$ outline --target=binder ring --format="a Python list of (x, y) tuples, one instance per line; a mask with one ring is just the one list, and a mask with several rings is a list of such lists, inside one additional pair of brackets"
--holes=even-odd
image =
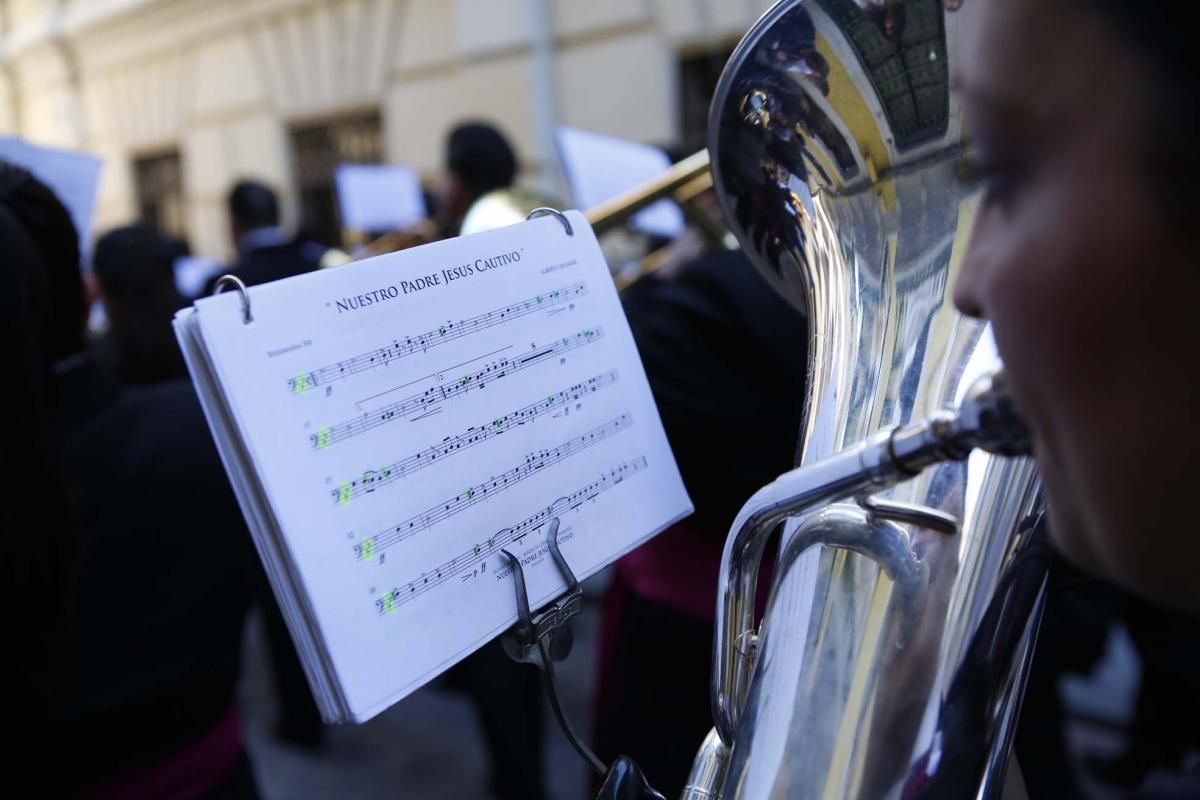
[(253, 321), (247, 287), (241, 279), (231, 274), (227, 274), (220, 277), (215, 284), (213, 292), (214, 296), (221, 293), (224, 289), (231, 286), (235, 288), (240, 294), (243, 313), (243, 318), (244, 324), (248, 324)]
[(528, 215), (526, 221), (543, 216), (553, 216), (557, 218), (564, 228), (568, 236), (574, 236), (573, 228), (568, 218), (562, 212), (552, 208), (546, 207), (540, 207), (532, 210)]

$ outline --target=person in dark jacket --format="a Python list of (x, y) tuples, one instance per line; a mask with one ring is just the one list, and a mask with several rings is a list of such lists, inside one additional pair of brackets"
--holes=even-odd
[(176, 288), (173, 269), (181, 246), (149, 225), (141, 223), (114, 229), (100, 238), (95, 247), (92, 263), (109, 323), (107, 338), (118, 376), (127, 384), (150, 384), (187, 376), (186, 367), (172, 328), (173, 314), (188, 303)]
[(698, 746), (713, 724), (707, 701), (718, 571), (724, 540), (740, 507), (759, 488), (793, 466), (802, 415), (808, 338), (805, 317), (776, 294), (740, 252), (705, 256), (684, 266), (675, 279), (643, 278), (622, 293), (623, 304), (670, 443), (696, 512), (621, 560), (605, 600), (595, 712), (595, 738), (598, 755), (608, 763), (621, 754), (633, 757), (655, 789), (670, 797), (680, 794)]
[(65, 639), (68, 633), (78, 532), (55, 425), (52, 343), (53, 337), (44, 253), (29, 235), (27, 227), (9, 208), (9, 196), (29, 178), (27, 173), (0, 161), (0, 330), (0, 361), (5, 365), (6, 389), (0, 395), (0, 414), (15, 423), (7, 426), (0, 447), (0, 591), (6, 614), (5, 651), (0, 678), (7, 691), (6, 718), (19, 734), (7, 738), (5, 757), (9, 784), (19, 786), (23, 777), (40, 782), (45, 778), (34, 765), (43, 754), (52, 751), (50, 720), (60, 696), (66, 665)]
[[(231, 237), (237, 251), (237, 259), (228, 272), (239, 278), (249, 287), (313, 271), (321, 267), (322, 260), (329, 251), (325, 246), (301, 237), (289, 237), (282, 229), (278, 198), (271, 188), (259, 181), (241, 180), (231, 189), (227, 201)], [(209, 282), (207, 293), (211, 292), (217, 278)]]
[[(191, 386), (181, 381), (125, 389), (85, 351), (85, 310), (77, 235), (66, 210), (50, 190), (26, 172), (0, 166), (0, 210), (15, 219), (38, 254), (48, 302), (45, 353), (54, 366), (53, 413), (66, 489), (78, 526), (78, 552), (71, 582), (58, 596), (24, 598), (26, 608), (51, 608), (65, 596), (69, 607), (63, 676), (47, 721), (59, 768), (41, 776), (48, 796), (257, 798), (255, 780), (243, 747), (235, 693), (240, 668), (242, 636), (251, 587), (251, 552), (240, 514)], [(46, 523), (54, 523), (58, 510), (46, 508)], [(60, 532), (48, 527), (41, 535), (51, 538)]]
[[(233, 187), (228, 196), (230, 232), (239, 256), (227, 273), (238, 277), (249, 287), (318, 270), (329, 248), (303, 238), (289, 238), (281, 228), (278, 198), (273, 190), (258, 181), (242, 180)], [(264, 573), (260, 570), (258, 588), (268, 654), (279, 706), (279, 716), (273, 728), (277, 738), (291, 745), (307, 749), (317, 749), (324, 745), (325, 729), (289, 633)], [(211, 293), (220, 275), (211, 280), (205, 294)]]

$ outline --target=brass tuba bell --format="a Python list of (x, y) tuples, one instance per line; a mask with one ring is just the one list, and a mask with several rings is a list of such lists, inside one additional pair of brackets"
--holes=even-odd
[[(989, 796), (1001, 784), (1040, 611), (1046, 560), (1039, 524), (1039, 483), (986, 326), (956, 312), (950, 294), (971, 234), (976, 198), (957, 182), (967, 132), (950, 81), (959, 21), (958, 3), (937, 0), (783, 0), (754, 26), (731, 57), (715, 94), (710, 119), (709, 150), (714, 183), (727, 223), (759, 270), (810, 319), (809, 378), (797, 468), (754, 495), (735, 522), (726, 544), (719, 588), (712, 696), (715, 729), (701, 749), (685, 798), (888, 798)], [(754, 616), (755, 585), (766, 537), (779, 524), (787, 525), (769, 604), (761, 624)]]

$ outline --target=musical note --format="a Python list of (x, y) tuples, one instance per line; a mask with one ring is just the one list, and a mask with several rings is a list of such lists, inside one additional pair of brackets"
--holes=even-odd
[(374, 554), (374, 544), (372, 540), (368, 539), (354, 546), (354, 550), (356, 557), (360, 560), (370, 560)]
[(394, 591), (383, 594), (376, 602), (376, 608), (381, 615), (394, 613), (398, 605), (399, 592)]
[(292, 394), (303, 394), (310, 388), (331, 383), (374, 368), (387, 365), (417, 352), (426, 352), (429, 348), (470, 335), (524, 316), (567, 303), (587, 294), (586, 283), (579, 282), (537, 297), (528, 299), (463, 320), (448, 322), (424, 333), (394, 338), (390, 344), (288, 379), (287, 384)]
[(601, 328), (590, 328), (543, 347), (534, 347), (529, 355), (502, 359), (492, 362), (481, 369), (461, 377), (448, 387), (444, 385), (434, 386), (424, 391), (391, 403), (352, 419), (323, 428), (308, 437), (313, 449), (322, 449), (392, 421), (420, 415), (440, 403), (476, 390), (482, 390), (492, 382), (551, 359), (555, 355), (565, 353), (599, 340), (603, 335)]
[(315, 376), (311, 373), (297, 375), (288, 382), (294, 393), (299, 394), (304, 394), (310, 386), (315, 386), (317, 381)]
[[(372, 552), (379, 551), (399, 543), (451, 517), (485, 499), (514, 486), (547, 466), (558, 463), (608, 437), (616, 434), (632, 425), (632, 415), (624, 413), (614, 419), (555, 448), (528, 455), (522, 464), (489, 479), (408, 519), (380, 531), (362, 542), (373, 542)], [(361, 550), (357, 555), (364, 561)]]
[(619, 377), (614, 369), (550, 395), (547, 400), (541, 400), (479, 425), (470, 427), (463, 433), (453, 437), (447, 437), (440, 443), (374, 470), (369, 470), (363, 474), (362, 478), (345, 482), (332, 491), (334, 504), (345, 505), (355, 498), (371, 492), (397, 481), (441, 460), (501, 435), (506, 432), (527, 424), (553, 411), (558, 406), (584, 397), (616, 382)]
[[(486, 573), (487, 559), (494, 550), (517, 542), (555, 516), (561, 516), (614, 487), (646, 468), (647, 464), (645, 457), (639, 457), (607, 470), (596, 480), (557, 500), (511, 527), (502, 529), (487, 540), (488, 548), (476, 545), (430, 571), (423, 572), (415, 578), (394, 588), (386, 596), (391, 596), (397, 607), (459, 575), (479, 569), (480, 573)], [(376, 602), (379, 615), (385, 614), (382, 603)]]

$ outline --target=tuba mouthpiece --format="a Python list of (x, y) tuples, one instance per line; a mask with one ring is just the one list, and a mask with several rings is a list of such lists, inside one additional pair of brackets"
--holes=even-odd
[(1031, 438), (1027, 427), (1017, 411), (1006, 374), (1001, 367), (983, 374), (970, 384), (958, 411), (953, 427), (954, 439), (967, 450), (979, 448), (998, 455), (1007, 456), (1029, 455), (1031, 451)]
[(1030, 437), (1026, 426), (1016, 410), (1003, 369), (998, 367), (982, 374), (968, 386), (960, 406), (956, 409), (938, 411), (922, 422), (895, 428), (876, 439), (886, 448), (886, 461), (902, 472), (912, 476), (935, 464), (949, 460), (960, 461), (966, 459), (974, 448), (1003, 456), (1021, 456), (1030, 454)]

